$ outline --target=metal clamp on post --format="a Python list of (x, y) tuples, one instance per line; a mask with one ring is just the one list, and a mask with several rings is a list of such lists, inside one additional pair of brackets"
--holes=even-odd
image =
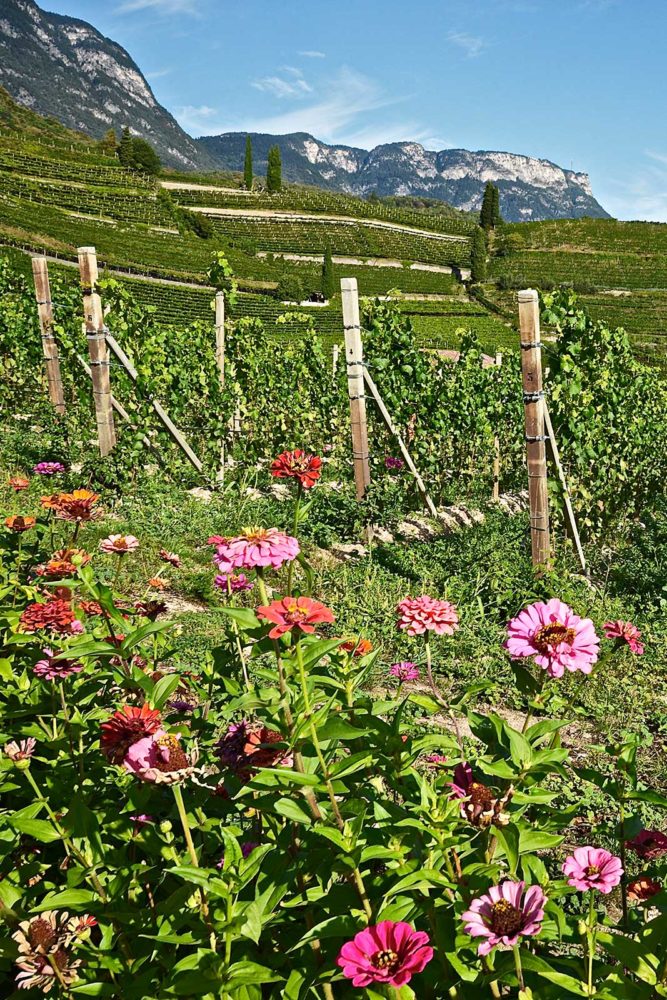
[(541, 341), (533, 341), (531, 342), (521, 342), (520, 346), (522, 350), (541, 349), (543, 345)]
[(530, 443), (545, 442), (550, 439), (548, 435), (527, 435), (526, 433), (525, 438), (526, 442)]
[(523, 391), (523, 402), (525, 403), (538, 402), (539, 400), (544, 398), (544, 392), (541, 390), (538, 391), (530, 392)]

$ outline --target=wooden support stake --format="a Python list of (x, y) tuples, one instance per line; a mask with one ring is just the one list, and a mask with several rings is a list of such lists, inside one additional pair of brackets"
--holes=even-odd
[(48, 385), (49, 398), (58, 414), (65, 414), (65, 404), (57, 344), (53, 334), (53, 315), (47, 261), (45, 257), (32, 257), (32, 267), (44, 358)]
[[(224, 293), (218, 290), (215, 297), (215, 325), (216, 361), (219, 373), (219, 379), (221, 387), (224, 391), (225, 383), (225, 308)], [(220, 464), (217, 476), (218, 482), (224, 482), (225, 462), (225, 442), (223, 437), (220, 450)]]
[(357, 500), (362, 500), (370, 483), (369, 455), (363, 369), (363, 357), (361, 336), (357, 282), (356, 278), (343, 278), (340, 283), (341, 289), (349, 397), (355, 484)]
[(586, 573), (587, 569), (586, 562), (577, 526), (570, 493), (562, 464), (556, 439), (546, 400), (544, 398), (543, 403), (545, 425), (552, 456), (563, 492), (566, 519), (568, 524), (569, 532), (574, 542), (580, 564), (583, 572)]
[(545, 436), (541, 356), (540, 325), (538, 293), (533, 288), (518, 292), (523, 394), (525, 414), (525, 428), (529, 491), (532, 563), (534, 567), (541, 567), (548, 563), (550, 556), (550, 541)]
[(78, 248), (78, 257), (83, 299), (85, 329), (88, 345), (100, 453), (103, 457), (109, 454), (116, 443), (116, 438), (111, 397), (109, 359), (105, 337), (103, 312), (100, 298), (95, 290), (98, 277), (97, 261), (95, 248), (89, 247)]
[[(191, 448), (187, 441), (175, 425), (159, 401), (154, 399), (150, 403), (164, 426), (198, 472), (203, 472), (203, 464)], [(113, 353), (126, 370), (133, 382), (137, 382), (138, 374), (125, 352), (112, 335), (106, 332), (106, 342)]]
[[(498, 435), (494, 435), (494, 450), (493, 473), (493, 491), (492, 495), (494, 503), (499, 500), (500, 492), (499, 487), (501, 462), (500, 441)], [(495, 357), (495, 364), (498, 368), (502, 365), (503, 355), (499, 351)]]
[[(130, 416), (122, 404), (111, 393), (111, 403), (114, 409), (125, 422), (129, 423), (133, 430), (136, 430), (136, 426), (132, 424)], [(92, 373), (91, 369), (82, 356), (77, 353), (76, 357), (79, 363), (89, 377), (91, 377)], [(152, 450), (156, 451), (155, 447), (147, 436), (143, 436), (142, 441), (144, 445)]]
[(415, 480), (426, 509), (433, 518), (438, 519), (439, 515), (434, 503), (428, 492), (421, 476), (399, 432), (395, 426), (376, 385), (368, 372), (364, 370), (364, 379), (371, 395), (375, 401), (382, 417), (390, 433), (395, 437), (404, 460)]

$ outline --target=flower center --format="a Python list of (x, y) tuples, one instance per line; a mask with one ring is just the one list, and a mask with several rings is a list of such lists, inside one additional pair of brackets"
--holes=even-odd
[(472, 782), (469, 788), (469, 798), (472, 805), (481, 807), (483, 811), (487, 811), (493, 807), (494, 800), (490, 789), (483, 784), (478, 782)]
[(399, 967), (399, 959), (396, 952), (387, 949), (376, 952), (371, 958), (372, 963), (375, 968), (392, 973)]
[(595, 865), (589, 865), (584, 870), (586, 875), (590, 877), (599, 875), (600, 871), (599, 867)]
[(533, 638), (533, 643), (538, 650), (542, 653), (550, 653), (554, 648), (563, 643), (572, 646), (576, 635), (575, 629), (569, 628), (557, 621), (544, 626), (537, 631)]
[(505, 899), (501, 899), (493, 904), (490, 925), (493, 933), (502, 936), (513, 936), (520, 930), (523, 924), (523, 916), (522, 911)]
[(45, 919), (38, 918), (29, 925), (28, 937), (31, 945), (35, 948), (41, 948), (48, 952), (56, 943), (58, 939), (58, 935), (54, 928)]
[(258, 543), (267, 539), (269, 534), (267, 529), (256, 527), (246, 527), (242, 533), (244, 538), (251, 543)]
[(186, 755), (180, 746), (177, 739), (171, 735), (166, 735), (159, 738), (157, 742), (161, 749), (162, 753), (155, 766), (159, 770), (166, 773), (184, 770), (190, 766)]

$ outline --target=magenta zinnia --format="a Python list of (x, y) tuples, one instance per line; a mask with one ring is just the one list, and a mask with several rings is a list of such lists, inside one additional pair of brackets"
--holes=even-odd
[(352, 980), (354, 987), (366, 987), (373, 983), (382, 983), (397, 987), (407, 984), (414, 974), (421, 972), (433, 957), (433, 949), (430, 945), (429, 936), (424, 932), (416, 931), (407, 923), (387, 920), (365, 929), (356, 934), (353, 940), (343, 945), (337, 959), (337, 964), (342, 968), (344, 977)]
[(419, 675), (419, 671), (415, 663), (408, 661), (402, 661), (393, 664), (390, 668), (390, 675), (398, 679), (400, 683), (418, 679)]
[(448, 601), (438, 600), (426, 595), (414, 598), (409, 596), (401, 600), (396, 608), (399, 616), (399, 628), (404, 631), (410, 636), (422, 635), (431, 631), (438, 635), (453, 635), (460, 625), (456, 607)]
[(237, 569), (259, 569), (268, 568), (279, 569), (283, 564), (296, 558), (300, 551), (299, 543), (296, 539), (274, 528), (247, 528), (236, 538), (226, 538), (214, 535), (210, 541), (217, 547), (213, 560), (223, 575), (232, 574)]
[(565, 604), (555, 597), (545, 603), (538, 602), (528, 606), (507, 625), (508, 637), (504, 645), (513, 659), (533, 658), (536, 664), (547, 671), (550, 677), (561, 678), (566, 668), (570, 672), (580, 671), (588, 675), (598, 658), (599, 642), (592, 620), (580, 618)]
[(567, 858), (562, 867), (563, 872), (568, 878), (568, 884), (581, 891), (596, 889), (607, 895), (612, 889), (620, 883), (623, 873), (623, 867), (620, 859), (604, 849), (586, 846), (575, 849), (572, 855)]
[(525, 885), (524, 881), (518, 882), (506, 881), (499, 886), (492, 886), (487, 893), (474, 900), (469, 908), (462, 916), (466, 933), (473, 937), (481, 937), (485, 939), (478, 947), (478, 954), (482, 956), (488, 955), (494, 947), (501, 945), (512, 947), (517, 944), (521, 936), (535, 936), (541, 931), (546, 896), (539, 886), (532, 886), (524, 893)]
[(84, 664), (74, 659), (56, 659), (56, 654), (49, 647), (42, 650), (44, 658), (36, 663), (33, 668), (34, 673), (45, 680), (50, 681), (62, 680), (83, 670)]
[(622, 620), (608, 621), (603, 626), (605, 636), (610, 639), (615, 639), (619, 640), (619, 644), (626, 643), (632, 652), (637, 655), (643, 655), (644, 651), (644, 647), (641, 641), (641, 633), (637, 627), (631, 622)]

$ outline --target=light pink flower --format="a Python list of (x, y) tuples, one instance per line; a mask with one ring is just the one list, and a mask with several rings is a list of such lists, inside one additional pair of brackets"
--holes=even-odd
[(13, 741), (8, 742), (4, 747), (4, 752), (8, 758), (14, 762), (29, 759), (33, 755), (36, 745), (36, 740), (33, 738), (28, 738), (19, 742)]
[(165, 549), (161, 549), (159, 555), (161, 560), (171, 565), (176, 568), (179, 568), (181, 564), (181, 560), (179, 555), (175, 553), (170, 552)]
[(233, 574), (235, 569), (280, 568), (284, 563), (294, 560), (300, 551), (298, 540), (276, 529), (248, 528), (240, 536), (229, 539), (213, 535), (209, 542), (216, 545), (216, 553), (213, 560), (223, 575)]
[(401, 683), (412, 680), (418, 679), (419, 675), (419, 671), (415, 663), (408, 661), (402, 661), (393, 664), (390, 669), (390, 675), (397, 678)]
[(181, 747), (177, 736), (159, 730), (153, 734), (145, 737), (132, 744), (128, 749), (122, 763), (126, 770), (136, 775), (140, 780), (148, 782), (172, 784), (181, 782), (192, 775), (197, 757), (185, 753)]
[(604, 849), (587, 846), (575, 849), (572, 855), (567, 858), (562, 867), (564, 874), (568, 876), (568, 884), (581, 891), (596, 889), (606, 895), (621, 882), (623, 871), (621, 860)]
[(546, 900), (546, 896), (539, 886), (530, 886), (524, 896), (525, 882), (506, 881), (499, 886), (492, 886), (487, 893), (473, 901), (469, 909), (462, 916), (466, 933), (473, 937), (481, 937), (485, 939), (478, 947), (478, 955), (488, 955), (493, 948), (499, 945), (511, 947), (518, 943), (521, 936), (534, 936), (540, 933)]
[(101, 541), (99, 547), (102, 552), (109, 554), (123, 555), (136, 550), (139, 546), (139, 541), (135, 536), (131, 535), (114, 534)]
[(49, 647), (42, 650), (45, 658), (39, 661), (34, 665), (33, 670), (36, 675), (48, 681), (61, 680), (69, 676), (82, 671), (84, 667), (84, 664), (74, 659), (65, 659), (59, 660), (55, 659), (56, 655)]
[(439, 635), (453, 635), (460, 625), (456, 607), (448, 601), (442, 601), (425, 595), (415, 598), (409, 596), (401, 600), (396, 608), (399, 616), (399, 628), (404, 631), (410, 636), (416, 636), (432, 631)]
[(551, 677), (561, 678), (566, 670), (573, 672), (578, 670), (588, 675), (598, 658), (599, 642), (592, 620), (580, 618), (565, 604), (555, 597), (546, 603), (538, 602), (528, 606), (507, 625), (508, 638), (504, 645), (511, 657), (518, 659), (532, 657), (537, 665), (546, 670)]
[(627, 644), (631, 651), (637, 655), (643, 655), (644, 651), (644, 647), (641, 641), (641, 633), (637, 627), (629, 621), (616, 620), (607, 622), (603, 626), (605, 636), (610, 639), (617, 639)]
[(336, 962), (342, 967), (343, 975), (352, 981), (354, 987), (365, 987), (373, 983), (384, 983), (398, 988), (409, 982), (412, 976), (422, 971), (433, 957), (433, 949), (425, 932), (416, 931), (407, 923), (387, 920), (365, 929), (356, 934), (353, 940), (343, 944)]
[(254, 585), (252, 581), (248, 579), (244, 573), (234, 574), (229, 575), (223, 574), (216, 575), (214, 579), (214, 585), (227, 593), (229, 590), (233, 593), (251, 590)]

